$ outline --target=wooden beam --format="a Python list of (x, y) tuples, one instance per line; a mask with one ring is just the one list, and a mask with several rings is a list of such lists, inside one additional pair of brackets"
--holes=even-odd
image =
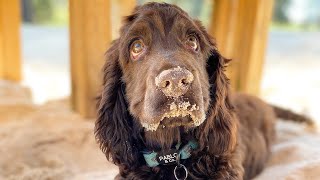
[(0, 0), (0, 79), (12, 80), (13, 81), (21, 81), (21, 61), (20, 40), (20, 26), (21, 22), (20, 11), (20, 0), (9, 0), (11, 1), (4, 0)]
[(71, 96), (72, 106), (75, 111), (86, 117), (93, 117), (95, 114), (95, 98), (100, 90), (102, 79), (101, 81), (102, 76), (101, 72), (105, 60), (104, 55), (112, 39), (112, 27), (115, 23), (111, 21), (119, 22), (119, 19), (110, 19), (114, 16), (111, 12), (111, 8), (117, 7), (116, 14), (120, 14), (120, 16), (129, 15), (136, 4), (134, 0), (124, 0), (116, 1), (116, 3), (111, 5), (111, 0), (69, 0), (70, 16), (70, 35), (71, 57), (72, 94)]
[[(263, 1), (261, 0), (217, 0), (215, 10), (216, 11), (214, 20), (211, 26), (212, 28), (212, 34), (217, 36), (218, 49), (220, 43), (222, 44), (221, 51), (226, 54), (229, 59), (230, 56), (233, 60), (228, 71), (231, 75), (231, 81), (232, 85), (236, 90), (258, 95), (259, 91), (263, 65), (269, 25), (271, 18), (274, 0)], [(229, 12), (231, 8), (233, 12)], [(223, 27), (220, 27), (221, 23)]]
[(239, 59), (238, 73), (238, 81), (237, 88), (241, 91), (253, 94), (258, 95), (260, 91), (260, 85), (267, 41), (269, 26), (271, 20), (273, 5), (273, 0), (264, 1), (258, 0), (241, 0), (240, 3), (238, 15), (239, 18), (238, 23), (238, 28), (237, 40), (235, 48), (235, 58)]
[(215, 2), (214, 0), (214, 5), (213, 18), (211, 18), (211, 20), (209, 30), (216, 40), (218, 47), (222, 54), (226, 56), (232, 56), (233, 52), (233, 46), (235, 34), (236, 23), (237, 17), (236, 18), (238, 7), (239, 1), (220, 0), (216, 0)]
[(71, 68), (72, 90), (71, 100), (73, 109), (86, 117), (93, 117), (95, 114), (95, 97), (97, 96), (102, 80), (102, 76), (101, 72), (104, 62), (104, 54), (111, 41), (111, 4), (110, 0), (69, 0), (70, 22), (70, 39), (71, 61)]
[(113, 1), (112, 6), (112, 14), (114, 14), (112, 17), (112, 36), (113, 38), (117, 38), (119, 35), (119, 31), (122, 24), (122, 21), (124, 17), (130, 15), (135, 7), (137, 3), (136, 0), (116, 0), (118, 1)]
[(237, 60), (234, 59), (234, 49), (236, 37), (237, 23), (237, 18), (239, 2), (238, 0), (215, 0), (213, 6), (214, 4), (213, 18), (211, 18), (209, 29), (210, 34), (215, 38), (218, 48), (222, 55), (225, 57), (234, 60), (230, 64), (227, 69), (227, 76), (231, 79), (232, 88), (236, 84), (237, 68)]

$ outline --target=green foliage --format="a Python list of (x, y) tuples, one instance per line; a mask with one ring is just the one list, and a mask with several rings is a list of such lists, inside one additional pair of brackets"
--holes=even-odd
[(37, 24), (56, 25), (67, 25), (68, 19), (68, 1), (66, 0), (23, 0), (22, 7), (24, 12), (23, 13), (23, 18), (25, 22)]
[(289, 31), (296, 32), (319, 32), (320, 28), (320, 26), (316, 24), (312, 24), (308, 25), (302, 24), (284, 23), (280, 23), (272, 22), (271, 26), (271, 30)]
[(45, 23), (47, 20), (52, 19), (53, 13), (53, 1), (49, 0), (32, 0), (32, 3), (35, 11), (34, 12), (34, 17), (33, 21), (37, 23)]
[(273, 21), (277, 23), (288, 23), (288, 18), (285, 12), (287, 8), (290, 4), (289, 5), (290, 0), (276, 0), (275, 2), (273, 17)]
[(304, 20), (304, 22), (300, 23), (296, 23), (292, 21), (290, 21), (290, 16), (286, 12), (293, 2), (293, 0), (276, 0), (273, 12), (273, 17), (271, 26), (271, 30), (292, 31), (296, 31), (300, 32), (307, 31), (319, 31), (320, 27), (320, 23), (319, 22), (318, 24), (316, 19), (320, 17), (319, 12), (317, 12), (317, 9), (319, 9), (320, 4), (318, 0), (309, 0), (304, 2), (308, 4), (308, 6), (304, 7), (300, 7), (298, 8), (304, 9), (308, 8), (308, 10), (304, 13), (308, 13), (309, 14), (304, 14), (309, 18)]

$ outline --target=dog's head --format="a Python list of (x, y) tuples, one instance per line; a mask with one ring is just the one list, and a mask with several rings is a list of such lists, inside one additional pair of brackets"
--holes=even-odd
[[(133, 153), (139, 150), (139, 144), (145, 143), (153, 147), (170, 148), (173, 143), (181, 140), (182, 132), (197, 137), (202, 148), (207, 146), (210, 140), (208, 133), (221, 133), (232, 129), (231, 114), (227, 112), (231, 107), (228, 101), (227, 93), (228, 89), (228, 81), (224, 73), (225, 59), (220, 55), (211, 39), (199, 21), (193, 19), (179, 7), (163, 3), (150, 3), (136, 8), (133, 14), (127, 17), (120, 31), (120, 38), (114, 41), (106, 56), (107, 60), (104, 69), (104, 88), (98, 102), (99, 110), (96, 125), (96, 136), (107, 156), (114, 151), (121, 151), (117, 145), (122, 144), (123, 148), (130, 147), (130, 153), (124, 157), (138, 155)], [(229, 148), (229, 143), (226, 142), (220, 153)], [(118, 155), (113, 157), (116, 163), (120, 162)], [(217, 126), (221, 129), (216, 132), (210, 132)], [(218, 137), (213, 141), (220, 141), (222, 137)], [(229, 133), (225, 136), (235, 136)], [(214, 122), (219, 115), (219, 119)]]
[(179, 8), (174, 6), (161, 4), (149, 4), (136, 9), (135, 13), (126, 19), (126, 25), (122, 28), (119, 43), (120, 54), (119, 61), (123, 74), (123, 80), (126, 85), (125, 92), (126, 92), (130, 113), (139, 121), (146, 131), (155, 131), (159, 128), (167, 128), (179, 126), (199, 126), (205, 119), (209, 101), (209, 87), (208, 76), (206, 70), (206, 61), (210, 53), (210, 43), (207, 38), (203, 33), (201, 27)]

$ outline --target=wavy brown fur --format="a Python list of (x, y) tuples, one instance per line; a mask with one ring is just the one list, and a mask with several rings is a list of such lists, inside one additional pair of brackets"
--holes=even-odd
[(289, 110), (273, 105), (272, 106), (275, 112), (276, 116), (284, 120), (288, 120), (300, 123), (305, 123), (309, 125), (314, 125), (314, 124), (313, 120), (306, 116), (298, 114)]
[[(274, 129), (275, 115), (273, 108), (254, 97), (242, 94), (230, 94), (229, 89), (229, 81), (224, 72), (227, 60), (220, 55), (215, 44), (199, 21), (191, 19), (183, 10), (176, 6), (163, 3), (151, 3), (137, 7), (132, 14), (126, 18), (120, 33), (120, 38), (114, 41), (106, 54), (106, 60), (104, 68), (103, 90), (98, 98), (98, 115), (95, 127), (95, 134), (101, 149), (108, 159), (119, 167), (119, 174), (115, 179), (174, 179), (173, 172), (174, 166), (159, 166), (152, 168), (147, 166), (141, 152), (145, 149), (154, 150), (167, 150), (177, 143), (184, 143), (191, 139), (196, 139), (200, 146), (197, 150), (193, 152), (190, 158), (181, 162), (188, 170), (189, 174), (188, 179), (250, 179), (261, 172), (269, 156), (270, 146), (275, 135)], [(179, 65), (186, 67), (194, 73), (195, 79), (188, 98), (197, 103), (202, 98), (206, 115), (205, 121), (198, 127), (187, 127), (159, 128), (155, 131), (147, 131), (142, 127), (141, 122), (145, 121), (145, 102), (149, 107), (154, 107), (152, 113), (157, 114), (161, 109), (168, 99), (156, 91), (153, 84), (148, 81), (165, 69)], [(149, 48), (144, 60), (136, 62), (131, 62), (128, 48), (134, 33), (144, 38), (145, 43)], [(185, 33), (188, 29), (192, 29), (198, 34), (200, 50), (198, 54), (191, 53), (184, 48), (180, 41), (180, 35)]]

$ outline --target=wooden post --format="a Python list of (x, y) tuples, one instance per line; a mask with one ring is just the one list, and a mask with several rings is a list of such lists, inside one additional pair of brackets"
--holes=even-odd
[[(95, 97), (98, 95), (99, 89), (102, 85), (102, 74), (101, 74), (103, 65), (105, 60), (104, 54), (112, 40), (112, 29), (111, 24), (113, 15), (111, 12), (111, 0), (69, 0), (70, 16), (70, 35), (71, 57), (72, 94), (71, 97), (73, 109), (86, 117), (93, 117), (95, 114)], [(129, 15), (135, 4), (135, 0), (122, 0), (118, 2), (118, 13), (121, 12), (120, 15)]]
[(240, 6), (239, 18), (241, 18), (240, 22), (243, 22), (243, 27), (239, 29), (241, 33), (237, 35), (238, 39), (236, 53), (240, 60), (239, 73), (239, 78), (238, 88), (242, 91), (254, 94), (259, 95), (261, 78), (265, 55), (267, 40), (269, 29), (269, 25), (271, 21), (273, 5), (273, 0), (262, 1), (260, 0), (243, 0)]
[(237, 16), (239, 8), (238, 9), (239, 4), (239, 0), (216, 0), (214, 3), (214, 11), (213, 17), (210, 24), (209, 30), (210, 34), (212, 34), (216, 41), (219, 50), (224, 57), (234, 60), (230, 64), (227, 69), (227, 76), (231, 79), (232, 88), (236, 84), (237, 78), (236, 80), (237, 74), (237, 64), (234, 58), (234, 50), (237, 28)]
[(93, 117), (95, 114), (95, 98), (98, 94), (102, 80), (102, 75), (101, 73), (104, 62), (104, 54), (111, 41), (111, 4), (110, 0), (69, 0), (70, 20), (70, 38), (71, 60), (72, 93), (71, 98), (73, 109), (86, 117)]
[[(272, 13), (273, 4), (273, 0), (264, 1), (260, 0), (217, 0), (215, 8), (215, 17), (211, 26), (211, 31), (214, 36), (217, 36), (218, 49), (221, 42), (221, 46), (222, 53), (226, 53), (227, 57), (234, 59), (228, 71), (231, 79), (232, 85), (236, 90), (258, 95), (259, 93), (260, 83), (267, 39), (268, 31)], [(229, 12), (231, 8), (233, 12)], [(221, 23), (223, 27), (220, 27)]]
[(118, 0), (116, 1), (112, 1), (114, 2), (112, 5), (112, 13), (114, 14), (112, 17), (112, 37), (118, 37), (120, 28), (121, 27), (123, 18), (131, 14), (133, 10), (136, 5), (136, 1), (138, 0)]
[(239, 2), (238, 0), (234, 1), (224, 0), (216, 0), (214, 4), (213, 18), (211, 18), (211, 22), (210, 25), (209, 30), (216, 40), (217, 42), (218, 48), (224, 56), (229, 57), (227, 56), (232, 56), (233, 52), (233, 46), (235, 35), (236, 24), (237, 16), (236, 18), (238, 7), (237, 9)]
[(20, 11), (20, 0), (0, 0), (0, 79), (12, 80), (13, 81), (21, 81), (21, 62), (20, 41), (20, 26), (21, 22)]

